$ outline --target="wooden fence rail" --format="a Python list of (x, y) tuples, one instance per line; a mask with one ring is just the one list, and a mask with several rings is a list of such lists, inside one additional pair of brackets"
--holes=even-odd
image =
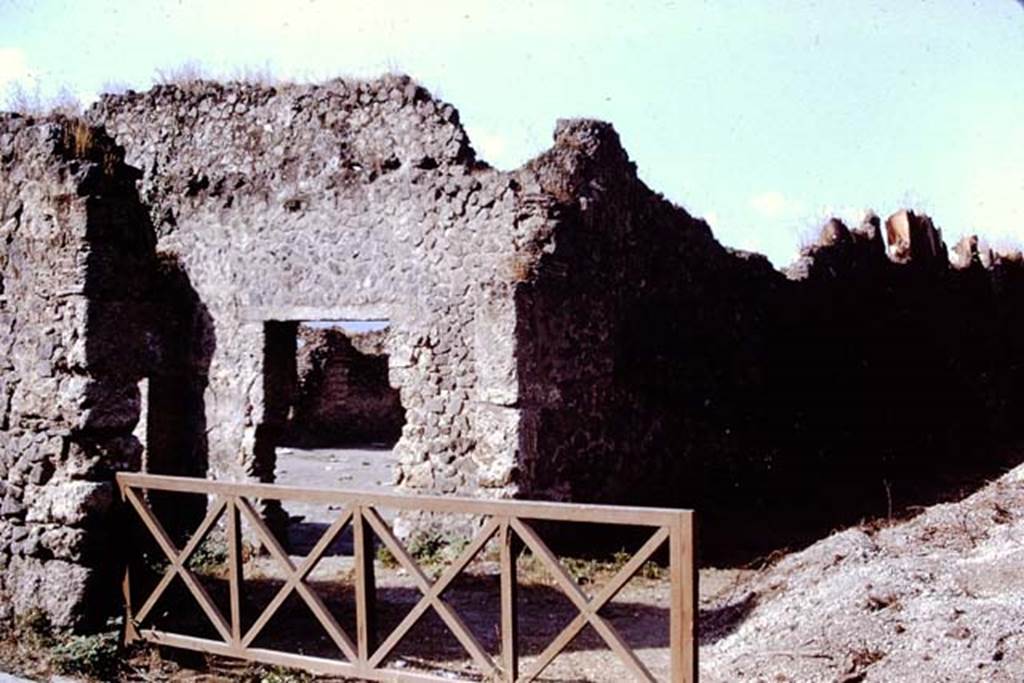
[[(670, 682), (697, 681), (696, 629), (697, 579), (694, 556), (693, 512), (685, 510), (418, 496), (207, 481), (200, 479), (129, 473), (117, 474), (121, 497), (136, 513), (170, 563), (151, 594), (137, 609), (133, 606), (131, 580), (127, 570), (122, 585), (126, 609), (126, 638), (320, 673), (381, 681), (451, 681), (425, 673), (383, 667), (387, 657), (427, 611), (433, 609), (472, 659), (485, 680), (534, 681), (585, 626), (590, 625), (639, 681), (656, 680), (613, 625), (598, 613), (666, 542), (669, 547), (670, 604), (669, 617)], [(627, 525), (653, 528), (650, 538), (597, 594), (589, 598), (529, 523), (533, 521)], [(524, 543), (548, 570), (579, 613), (524, 671), (520, 672), (517, 632), (517, 587), (515, 546)], [(484, 523), (474, 538), (436, 580), (430, 580), (378, 513), (379, 508), (480, 516)], [(495, 536), (500, 549), (500, 650), (496, 662), (444, 598), (443, 592)], [(297, 566), (251, 504), (253, 499), (320, 503), (342, 506), (336, 518), (305, 558)], [(304, 601), (346, 659), (333, 659), (252, 647), (255, 640), (288, 597), (295, 593)], [(306, 580), (322, 556), (347, 525), (352, 527), (356, 618), (355, 640), (345, 631)], [(376, 627), (373, 538), (374, 534), (405, 569), (423, 596), (392, 632), (379, 641)], [(241, 519), (253, 529), (258, 540), (285, 570), (285, 582), (264, 610), (246, 630), (240, 616), (243, 593)], [(175, 576), (180, 577), (221, 640), (163, 631), (144, 625)], [(178, 549), (147, 503), (144, 490), (201, 494), (213, 497), (206, 516), (184, 547)], [(230, 612), (226, 618), (187, 563), (223, 515), (226, 521)]]

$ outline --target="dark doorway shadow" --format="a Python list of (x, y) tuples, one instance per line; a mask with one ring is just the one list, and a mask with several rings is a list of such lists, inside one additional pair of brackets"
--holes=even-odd
[[(159, 341), (159, 354), (148, 376), (146, 423), (146, 449), (143, 468), (147, 473), (205, 478), (209, 465), (206, 412), (204, 394), (208, 384), (208, 374), (216, 343), (213, 318), (193, 287), (183, 266), (173, 254), (159, 254), (153, 292), (154, 309), (157, 314), (155, 325)], [(205, 501), (198, 497), (188, 504), (152, 491), (148, 498), (159, 518), (166, 520), (166, 529), (176, 541), (184, 541), (200, 523), (206, 511)]]

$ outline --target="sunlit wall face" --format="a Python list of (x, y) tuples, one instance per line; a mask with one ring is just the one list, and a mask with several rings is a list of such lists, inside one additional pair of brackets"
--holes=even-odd
[(933, 214), (951, 244), (961, 233), (978, 232), (1001, 244), (1024, 239), (1024, 7), (1017, 0), (899, 4), (887, 0), (755, 3), (678, 0), (674, 2), (393, 2), (384, 7), (364, 2), (255, 3), (251, 0), (138, 2), (10, 1), (0, 3), (0, 87), (52, 98), (63, 88), (87, 102), (103, 87), (147, 87), (157, 74), (191, 63), (213, 75), (318, 79), (338, 75), (374, 75), (387, 70), (407, 71), (457, 107), (481, 155), (499, 168), (513, 168), (548, 146), (556, 117), (587, 116), (613, 120), (645, 181), (710, 222), (724, 244), (766, 252), (778, 266), (790, 261), (799, 245), (831, 213), (853, 222), (866, 207), (884, 215), (904, 205)]

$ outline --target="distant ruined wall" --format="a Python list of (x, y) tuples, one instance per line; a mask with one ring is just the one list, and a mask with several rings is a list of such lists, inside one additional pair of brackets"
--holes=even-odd
[(928, 218), (901, 211), (882, 223), (873, 216), (853, 232), (835, 220), (825, 225), (820, 240), (786, 273), (789, 278), (780, 292), (767, 353), (764, 398), (770, 407), (761, 430), (766, 474), (754, 489), (754, 497), (772, 510), (782, 528), (799, 528), (807, 540), (835, 526), (873, 515), (884, 516), (952, 494), (1003, 471), (1024, 434), (1019, 418), (1024, 405), (1024, 265), (1019, 254), (1000, 256), (979, 252), (969, 239), (955, 247), (951, 264), (940, 235)]
[(405, 419), (405, 412), (401, 405), (399, 393), (387, 383), (388, 359), (384, 352), (387, 339), (386, 332), (365, 332), (350, 335), (339, 329), (322, 329), (300, 328), (297, 364), (297, 388), (292, 411), (283, 444), (315, 448), (378, 444), (386, 446), (398, 442)]

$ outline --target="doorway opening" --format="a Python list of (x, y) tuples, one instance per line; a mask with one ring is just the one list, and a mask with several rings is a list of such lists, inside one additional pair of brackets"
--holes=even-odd
[[(274, 482), (287, 485), (366, 490), (391, 490), (397, 463), (392, 450), (401, 436), (406, 417), (399, 391), (389, 383), (387, 347), (390, 324), (388, 320), (319, 320), (311, 321), (267, 321), (264, 367), (265, 434), (274, 452)], [(289, 510), (288, 543), (298, 551), (315, 543), (323, 529), (333, 521), (332, 511), (316, 505), (291, 503)]]

